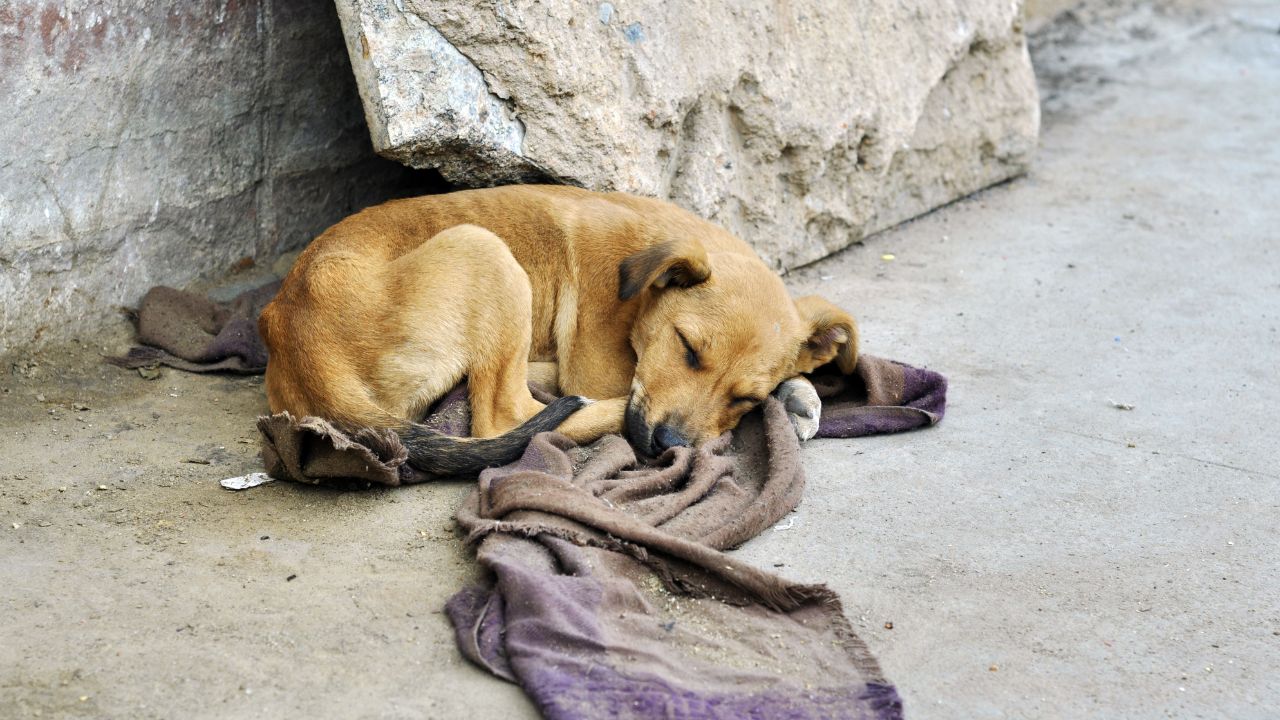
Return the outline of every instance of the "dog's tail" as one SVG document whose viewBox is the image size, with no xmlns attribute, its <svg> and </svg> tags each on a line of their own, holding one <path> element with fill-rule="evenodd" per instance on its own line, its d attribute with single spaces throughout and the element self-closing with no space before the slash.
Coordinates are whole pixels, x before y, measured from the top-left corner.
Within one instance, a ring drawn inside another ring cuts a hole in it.
<svg viewBox="0 0 1280 720">
<path fill-rule="evenodd" d="M 485 468 L 507 464 L 518 458 L 534 435 L 553 430 L 572 414 L 590 402 L 586 398 L 579 396 L 564 396 L 553 401 L 526 422 L 503 435 L 492 438 L 463 438 L 446 435 L 415 423 L 401 426 L 397 430 L 402 442 L 407 447 L 409 464 L 420 470 L 439 475 L 472 475 Z"/>
</svg>

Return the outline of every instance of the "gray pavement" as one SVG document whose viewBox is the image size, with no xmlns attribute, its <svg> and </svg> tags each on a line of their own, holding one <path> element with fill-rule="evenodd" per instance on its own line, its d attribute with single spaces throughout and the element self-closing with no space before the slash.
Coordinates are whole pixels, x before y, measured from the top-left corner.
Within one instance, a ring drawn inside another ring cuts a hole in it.
<svg viewBox="0 0 1280 720">
<path fill-rule="evenodd" d="M 1047 29 L 1035 44 L 1046 109 L 1041 153 L 1030 175 L 926 216 L 788 277 L 796 293 L 821 292 L 860 317 L 865 351 L 939 369 L 952 380 L 947 419 L 932 430 L 881 438 L 813 441 L 804 450 L 809 479 L 805 500 L 793 516 L 737 552 L 797 580 L 828 582 L 900 691 L 912 718 L 1094 717 L 1265 718 L 1280 716 L 1280 444 L 1270 423 L 1280 398 L 1280 7 L 1272 2 L 1176 3 L 1160 11 L 1111 3 Z M 516 718 L 534 715 L 518 691 L 465 665 L 439 612 L 445 598 L 477 572 L 448 519 L 467 487 L 459 483 L 350 494 L 278 484 L 239 494 L 222 491 L 218 479 L 258 468 L 252 417 L 265 408 L 259 380 L 198 377 L 170 372 L 153 382 L 96 363 L 101 347 L 85 345 L 15 363 L 0 387 L 0 717 L 192 717 Z"/>
<path fill-rule="evenodd" d="M 948 418 L 937 428 L 912 435 L 810 444 L 807 450 L 810 483 L 791 529 L 772 532 L 741 551 L 756 562 L 784 562 L 793 578 L 826 581 L 841 593 L 915 717 L 1280 717 L 1280 444 L 1270 423 L 1280 396 L 1280 6 L 1257 6 L 1165 25 L 1165 40 L 1115 66 L 1090 69 L 1069 57 L 1050 94 L 1041 154 L 1030 176 L 942 210 L 792 277 L 796 291 L 824 292 L 861 315 L 866 349 L 939 369 L 951 377 Z"/>
</svg>

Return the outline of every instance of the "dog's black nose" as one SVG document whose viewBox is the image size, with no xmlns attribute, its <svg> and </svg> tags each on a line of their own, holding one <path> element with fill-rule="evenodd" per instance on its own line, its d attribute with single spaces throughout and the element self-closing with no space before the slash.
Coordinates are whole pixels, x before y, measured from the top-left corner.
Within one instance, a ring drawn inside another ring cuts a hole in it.
<svg viewBox="0 0 1280 720">
<path fill-rule="evenodd" d="M 682 435 L 669 425 L 663 424 L 659 424 L 655 429 L 653 437 L 653 444 L 655 452 L 659 453 L 669 448 L 679 446 L 686 446 L 690 444 Z"/>
</svg>

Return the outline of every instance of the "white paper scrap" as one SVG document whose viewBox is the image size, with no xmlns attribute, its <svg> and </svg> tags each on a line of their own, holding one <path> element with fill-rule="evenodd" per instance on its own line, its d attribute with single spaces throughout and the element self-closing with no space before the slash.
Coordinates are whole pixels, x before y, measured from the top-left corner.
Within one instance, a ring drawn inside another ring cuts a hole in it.
<svg viewBox="0 0 1280 720">
<path fill-rule="evenodd" d="M 259 472 L 246 475 L 224 479 L 220 483 L 223 487 L 232 490 L 243 490 L 255 487 L 275 480 L 265 473 Z"/>
</svg>

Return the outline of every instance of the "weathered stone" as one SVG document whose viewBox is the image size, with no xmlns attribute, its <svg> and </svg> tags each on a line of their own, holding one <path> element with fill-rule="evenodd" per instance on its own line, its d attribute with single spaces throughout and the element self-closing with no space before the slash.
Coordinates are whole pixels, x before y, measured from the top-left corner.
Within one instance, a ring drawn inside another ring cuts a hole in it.
<svg viewBox="0 0 1280 720">
<path fill-rule="evenodd" d="M 778 267 L 792 267 L 824 256 L 866 235 L 1023 171 L 1036 142 L 1039 114 L 1034 80 L 1023 37 L 1019 2 L 1007 0 L 955 0 L 939 3 L 902 3 L 895 0 L 749 0 L 622 0 L 601 4 L 554 0 L 336 0 L 375 145 L 382 154 L 415 167 L 436 167 L 455 184 L 478 185 L 543 178 L 599 189 L 615 189 L 666 197 L 739 233 Z"/>
<path fill-rule="evenodd" d="M 413 173 L 372 153 L 334 8 L 307 0 L 184 1 L 176 4 L 127 0 L 55 2 L 17 0 L 0 3 L 0 251 L 0 353 L 90 334 L 155 283 L 181 285 L 195 278 L 224 272 L 245 255 L 262 259 L 300 245 L 346 213 L 395 193 Z"/>
<path fill-rule="evenodd" d="M 1024 13 L 1026 20 L 1026 29 L 1028 33 L 1034 34 L 1037 30 L 1046 26 L 1058 15 L 1081 4 L 1084 0 L 1024 0 Z"/>
</svg>

